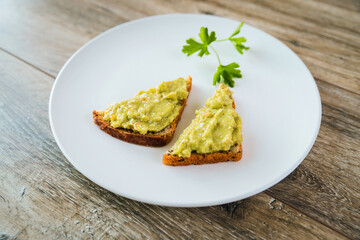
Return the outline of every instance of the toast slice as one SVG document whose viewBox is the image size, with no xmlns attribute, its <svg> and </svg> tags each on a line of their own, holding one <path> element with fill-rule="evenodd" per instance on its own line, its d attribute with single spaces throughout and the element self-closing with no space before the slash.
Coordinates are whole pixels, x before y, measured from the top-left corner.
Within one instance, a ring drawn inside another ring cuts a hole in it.
<svg viewBox="0 0 360 240">
<path fill-rule="evenodd" d="M 222 162 L 233 161 L 239 161 L 242 157 L 243 150 L 242 149 L 242 136 L 240 141 L 235 144 L 227 151 L 218 151 L 207 153 L 198 153 L 195 151 L 191 152 L 190 156 L 181 156 L 175 155 L 173 149 L 171 149 L 163 155 L 163 165 L 177 166 L 198 165 Z M 235 109 L 235 103 L 232 97 L 231 91 L 226 87 L 230 93 L 230 97 L 232 101 L 232 108 Z M 220 86 L 223 87 L 225 86 Z"/>
<path fill-rule="evenodd" d="M 94 110 L 93 113 L 93 119 L 95 124 L 99 126 L 100 129 L 104 131 L 110 135 L 123 141 L 135 144 L 147 146 L 152 146 L 156 147 L 163 146 L 170 142 L 173 136 L 178 123 L 180 121 L 182 113 L 186 105 L 189 94 L 188 96 L 180 102 L 181 106 L 179 113 L 173 121 L 166 127 L 162 130 L 158 132 L 152 132 L 150 131 L 145 134 L 141 134 L 137 132 L 130 129 L 120 128 L 116 128 L 112 127 L 110 123 L 104 119 L 104 115 L 105 111 L 104 110 L 100 111 Z M 186 79 L 188 82 L 188 86 L 187 90 L 190 94 L 190 92 L 192 85 L 192 79 L 189 75 Z"/>
</svg>

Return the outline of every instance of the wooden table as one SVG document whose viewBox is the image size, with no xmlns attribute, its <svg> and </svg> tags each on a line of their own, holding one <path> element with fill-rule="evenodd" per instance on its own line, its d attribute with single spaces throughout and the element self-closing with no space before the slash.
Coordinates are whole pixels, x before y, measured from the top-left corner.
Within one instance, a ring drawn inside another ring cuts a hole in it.
<svg viewBox="0 0 360 240">
<path fill-rule="evenodd" d="M 356 0 L 305 0 L 269 1 L 257 0 L 230 1 L 222 0 L 194 1 L 137 0 L 133 1 L 119 0 L 98 1 L 94 0 L 1 0 L 0 8 L 0 239 L 116 239 L 120 238 L 189 239 L 239 238 L 244 239 L 360 239 L 360 1 Z M 200 208 L 172 208 L 149 205 L 124 198 L 107 191 L 93 183 L 77 171 L 62 154 L 53 138 L 48 121 L 48 103 L 50 91 L 55 78 L 64 63 L 83 44 L 103 31 L 127 21 L 151 15 L 177 12 L 201 13 L 222 16 L 242 21 L 261 29 L 278 38 L 300 56 L 315 77 L 321 95 L 323 112 L 320 132 L 312 151 L 298 168 L 280 183 L 262 193 L 244 200 L 220 206 Z"/>
</svg>

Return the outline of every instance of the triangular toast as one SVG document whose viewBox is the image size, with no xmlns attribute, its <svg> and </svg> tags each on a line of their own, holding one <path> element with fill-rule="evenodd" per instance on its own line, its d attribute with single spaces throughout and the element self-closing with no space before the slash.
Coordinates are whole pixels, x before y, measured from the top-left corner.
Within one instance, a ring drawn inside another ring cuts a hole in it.
<svg viewBox="0 0 360 240">
<path fill-rule="evenodd" d="M 93 119 L 95 124 L 99 126 L 99 128 L 114 137 L 127 142 L 147 146 L 163 146 L 170 142 L 173 136 L 178 123 L 180 121 L 182 113 L 187 102 L 188 94 L 186 98 L 182 100 L 178 103 L 181 107 L 178 114 L 174 120 L 167 126 L 159 132 L 148 132 L 145 134 L 141 134 L 131 129 L 120 128 L 116 128 L 112 127 L 110 122 L 104 119 L 104 110 L 99 111 L 93 110 Z M 189 75 L 185 80 L 187 81 L 187 90 L 189 94 L 191 89 L 192 83 L 192 79 Z"/>
<path fill-rule="evenodd" d="M 175 153 L 173 149 L 177 144 L 182 144 L 179 141 L 187 140 L 186 134 L 188 133 L 187 130 L 192 128 L 197 126 L 193 124 L 199 124 L 199 122 L 194 121 L 199 117 L 197 112 L 197 117 L 184 131 L 177 141 L 174 145 L 173 148 L 163 155 L 163 164 L 166 165 L 179 166 L 204 164 L 231 161 L 239 161 L 242 157 L 242 141 L 241 124 L 241 120 L 235 111 L 235 113 L 239 119 L 240 124 L 236 125 L 239 128 L 241 136 L 229 149 L 218 150 L 211 152 L 199 153 L 193 150 L 186 153 L 191 155 L 189 156 L 180 156 Z M 235 104 L 230 90 L 226 85 L 221 84 L 218 91 L 225 91 L 228 95 L 228 99 L 229 103 L 227 108 L 231 108 L 231 100 L 232 102 L 232 109 L 235 109 Z M 198 132 L 198 135 L 204 136 L 203 132 Z M 207 109 L 205 107 L 199 111 Z M 202 129 L 198 127 L 198 129 Z M 201 131 L 203 130 L 196 130 Z"/>
</svg>

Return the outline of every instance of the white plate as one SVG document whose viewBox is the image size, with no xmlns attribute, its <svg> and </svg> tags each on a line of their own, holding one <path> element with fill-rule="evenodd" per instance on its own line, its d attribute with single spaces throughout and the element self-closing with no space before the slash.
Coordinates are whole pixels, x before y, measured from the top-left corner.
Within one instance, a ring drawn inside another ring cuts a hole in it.
<svg viewBox="0 0 360 240">
<path fill-rule="evenodd" d="M 173 14 L 150 17 L 122 24 L 109 30 L 90 41 L 76 52 L 67 62 L 60 72 L 53 87 L 50 99 L 49 113 L 51 126 L 54 136 L 61 150 L 71 163 L 84 175 L 101 186 L 113 192 L 129 198 L 148 203 L 161 205 L 190 207 L 216 205 L 243 199 L 267 189 L 281 180 L 294 170 L 308 154 L 317 136 L 321 119 L 321 103 L 319 93 L 313 77 L 298 56 L 278 40 L 262 31 L 248 25 L 244 25 L 240 35 L 247 37 L 250 50 L 243 55 L 238 54 L 230 43 L 226 42 L 213 44 L 221 56 L 223 65 L 235 61 L 240 64 L 243 75 L 243 79 L 237 79 L 233 89 L 237 110 L 243 120 L 243 157 L 241 161 L 198 166 L 172 167 L 162 165 L 162 156 L 174 143 L 179 135 L 195 116 L 195 110 L 201 108 L 217 87 L 212 86 L 212 77 L 217 67 L 217 61 L 214 54 L 201 58 L 195 55 L 187 58 L 181 51 L 186 39 L 197 36 L 201 26 L 207 26 L 211 30 L 215 30 L 219 39 L 230 35 L 238 25 L 237 21 L 212 16 L 202 15 Z M 131 97 L 140 90 L 157 86 L 162 81 L 172 80 L 187 75 L 193 76 L 193 87 L 189 97 L 187 106 L 171 143 L 164 147 L 156 148 L 133 145 L 114 138 L 101 131 L 92 121 L 92 111 L 106 108 L 108 104 Z"/>
</svg>

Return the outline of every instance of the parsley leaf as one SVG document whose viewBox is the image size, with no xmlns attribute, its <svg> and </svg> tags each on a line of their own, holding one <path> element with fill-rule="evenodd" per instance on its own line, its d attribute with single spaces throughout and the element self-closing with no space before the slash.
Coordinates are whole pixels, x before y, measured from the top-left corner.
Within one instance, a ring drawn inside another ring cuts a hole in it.
<svg viewBox="0 0 360 240">
<path fill-rule="evenodd" d="M 234 46 L 240 54 L 243 54 L 243 50 L 247 50 L 250 48 L 242 44 L 247 41 L 246 40 L 244 37 L 240 37 L 238 38 L 231 38 L 230 40 Z"/>
<path fill-rule="evenodd" d="M 217 39 L 214 31 L 211 32 L 209 36 L 208 32 L 208 28 L 202 27 L 201 27 L 199 35 L 200 38 L 202 43 L 201 43 L 191 38 L 185 41 L 189 45 L 184 45 L 182 51 L 189 56 L 199 51 L 198 56 L 202 57 L 205 53 L 205 55 L 209 55 L 210 53 L 208 50 L 208 46 Z"/>
<path fill-rule="evenodd" d="M 232 34 L 229 38 L 231 38 L 236 35 L 240 33 L 240 30 L 244 23 L 245 22 L 241 22 L 241 23 Z"/>
<path fill-rule="evenodd" d="M 234 82 L 233 78 L 241 78 L 242 76 L 241 71 L 237 68 L 241 67 L 236 63 L 234 62 L 227 65 L 219 65 L 216 72 L 213 77 L 213 85 L 216 85 L 216 83 L 224 82 L 226 84 L 231 87 L 234 87 Z"/>
<path fill-rule="evenodd" d="M 201 40 L 204 44 L 208 45 L 212 42 L 216 40 L 216 36 L 214 31 L 211 32 L 209 36 L 208 32 L 208 28 L 202 27 L 201 27 L 200 31 L 199 36 Z"/>
<path fill-rule="evenodd" d="M 232 34 L 229 38 L 228 38 L 240 54 L 244 54 L 243 53 L 244 50 L 248 50 L 250 48 L 242 44 L 247 41 L 246 40 L 244 37 L 232 38 L 235 36 L 240 33 L 241 27 L 242 27 L 244 23 L 242 22 Z"/>
</svg>

